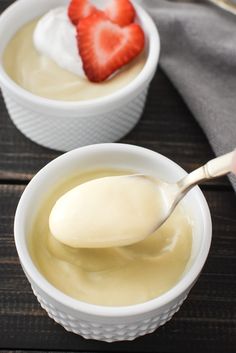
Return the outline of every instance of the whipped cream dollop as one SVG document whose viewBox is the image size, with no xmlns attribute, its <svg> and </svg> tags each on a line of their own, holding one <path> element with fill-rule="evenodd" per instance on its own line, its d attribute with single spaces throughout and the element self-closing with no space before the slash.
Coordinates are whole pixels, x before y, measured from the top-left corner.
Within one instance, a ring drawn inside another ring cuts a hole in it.
<svg viewBox="0 0 236 353">
<path fill-rule="evenodd" d="M 86 77 L 84 72 L 81 58 L 79 54 L 76 36 L 76 27 L 71 22 L 67 14 L 67 7 L 59 7 L 51 10 L 42 17 L 38 22 L 34 32 L 33 39 L 34 45 L 39 52 L 54 61 L 60 67 L 83 78 Z"/>
</svg>

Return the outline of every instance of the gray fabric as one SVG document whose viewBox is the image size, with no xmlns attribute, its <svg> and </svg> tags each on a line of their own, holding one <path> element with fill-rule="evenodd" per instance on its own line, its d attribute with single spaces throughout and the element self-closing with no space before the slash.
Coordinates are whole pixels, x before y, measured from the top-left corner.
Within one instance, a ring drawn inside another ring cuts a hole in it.
<svg viewBox="0 0 236 353">
<path fill-rule="evenodd" d="M 180 93 L 207 136 L 214 151 L 218 155 L 231 151 L 236 147 L 236 16 L 235 16 L 206 3 L 190 3 L 170 2 L 162 0 L 144 0 L 143 4 L 156 22 L 161 38 L 161 55 L 160 64 L 163 69 Z M 236 176 L 230 176 L 234 188 L 236 191 Z"/>
</svg>

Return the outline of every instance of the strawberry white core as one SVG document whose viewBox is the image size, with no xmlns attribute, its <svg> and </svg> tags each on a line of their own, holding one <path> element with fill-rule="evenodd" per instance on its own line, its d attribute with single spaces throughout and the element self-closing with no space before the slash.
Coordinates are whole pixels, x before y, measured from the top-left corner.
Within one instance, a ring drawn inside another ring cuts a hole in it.
<svg viewBox="0 0 236 353">
<path fill-rule="evenodd" d="M 119 27 L 119 26 L 113 24 L 109 21 L 103 23 L 101 23 L 97 26 L 96 31 L 96 37 L 94 41 L 95 43 L 95 50 L 98 62 L 101 64 L 106 63 L 108 59 L 112 59 L 116 54 L 124 45 L 127 40 L 128 39 L 124 36 L 119 36 L 119 32 L 123 32 L 122 31 Z M 114 45 L 115 49 L 112 53 L 112 57 L 111 54 L 111 47 Z M 107 43 L 104 43 L 103 39 L 106 35 L 107 37 Z M 109 33 L 113 38 L 112 37 L 113 42 L 109 41 Z M 114 40 L 114 36 L 116 36 L 116 40 L 113 44 Z"/>
</svg>

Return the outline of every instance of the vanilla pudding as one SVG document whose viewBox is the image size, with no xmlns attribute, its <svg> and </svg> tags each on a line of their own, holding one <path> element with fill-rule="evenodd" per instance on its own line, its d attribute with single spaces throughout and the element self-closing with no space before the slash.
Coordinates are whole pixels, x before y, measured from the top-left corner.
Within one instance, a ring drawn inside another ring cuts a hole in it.
<svg viewBox="0 0 236 353">
<path fill-rule="evenodd" d="M 178 282 L 183 274 L 190 258 L 192 247 L 192 227 L 190 218 L 182 206 L 178 206 L 175 211 L 165 224 L 147 239 L 131 246 L 96 249 L 73 248 L 59 242 L 51 233 L 49 229 L 49 218 L 52 208 L 57 200 L 68 191 L 78 185 L 94 179 L 110 176 L 131 174 L 130 171 L 104 170 L 99 170 L 75 176 L 58 186 L 43 202 L 40 212 L 36 216 L 29 239 L 29 246 L 32 257 L 36 265 L 46 279 L 57 288 L 66 294 L 76 299 L 89 303 L 108 306 L 123 306 L 142 303 L 154 298 L 166 292 Z"/>
<path fill-rule="evenodd" d="M 122 246 L 133 244 L 141 241 L 154 232 L 159 218 L 165 214 L 166 200 L 162 189 L 158 180 L 142 175 L 125 175 L 121 176 L 106 177 L 95 179 L 77 186 L 60 197 L 55 204 L 51 212 L 49 219 L 49 225 L 51 233 L 57 240 L 66 245 L 76 248 L 102 248 Z"/>
<path fill-rule="evenodd" d="M 65 59 L 61 66 L 54 60 L 56 56 L 60 58 L 60 51 L 57 45 L 51 41 L 53 50 L 55 48 L 55 53 L 50 55 L 44 46 L 40 52 L 35 44 L 35 29 L 41 19 L 37 19 L 28 23 L 21 28 L 10 41 L 5 50 L 3 57 L 3 62 L 4 68 L 11 79 L 15 81 L 18 85 L 36 95 L 50 99 L 66 101 L 82 101 L 96 98 L 106 96 L 122 88 L 130 83 L 140 73 L 144 66 L 146 61 L 146 57 L 145 53 L 140 54 L 137 58 L 121 69 L 107 80 L 103 82 L 97 83 L 90 82 L 78 68 L 78 64 L 70 58 L 68 63 Z M 65 28 L 68 34 L 68 39 L 63 37 L 65 43 L 72 38 L 73 49 L 69 43 L 65 45 L 65 51 L 72 51 L 77 54 L 77 49 L 75 41 L 75 34 L 73 34 L 73 25 L 65 18 L 66 10 L 59 10 L 56 14 L 59 23 L 58 28 L 58 34 L 62 33 Z M 72 70 L 68 69 L 72 66 Z"/>
</svg>

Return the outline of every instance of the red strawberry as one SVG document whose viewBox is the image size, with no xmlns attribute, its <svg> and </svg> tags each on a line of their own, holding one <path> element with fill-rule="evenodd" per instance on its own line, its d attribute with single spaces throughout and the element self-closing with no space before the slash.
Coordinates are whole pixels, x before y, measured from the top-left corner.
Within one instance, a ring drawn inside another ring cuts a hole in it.
<svg viewBox="0 0 236 353">
<path fill-rule="evenodd" d="M 121 26 L 125 26 L 133 22 L 135 17 L 135 10 L 132 4 L 129 0 L 104 0 L 104 6 L 102 10 L 93 5 L 90 0 L 71 0 L 68 10 L 68 15 L 71 20 L 73 24 L 77 25 L 80 19 L 87 17 L 93 13 L 103 11 L 107 15 L 109 19 L 115 23 L 119 24 Z"/>
<path fill-rule="evenodd" d="M 105 7 L 105 12 L 111 21 L 120 25 L 120 26 L 124 26 L 128 25 L 134 21 L 135 15 L 135 10 L 132 4 L 129 0 L 111 0 L 108 5 L 106 9 Z"/>
<path fill-rule="evenodd" d="M 95 13 L 79 21 L 77 28 L 77 35 L 79 51 L 83 62 L 83 68 L 89 80 L 95 82 L 100 82 L 105 80 L 113 73 L 128 63 L 141 53 L 144 47 L 145 41 L 144 32 L 138 24 L 134 23 L 122 28 L 116 24 L 112 23 L 102 12 L 98 13 Z"/>
<path fill-rule="evenodd" d="M 77 25 L 80 19 L 88 16 L 98 11 L 95 6 L 91 5 L 89 1 L 87 0 L 72 0 L 68 8 L 68 15 L 71 21 L 74 25 Z"/>
</svg>

